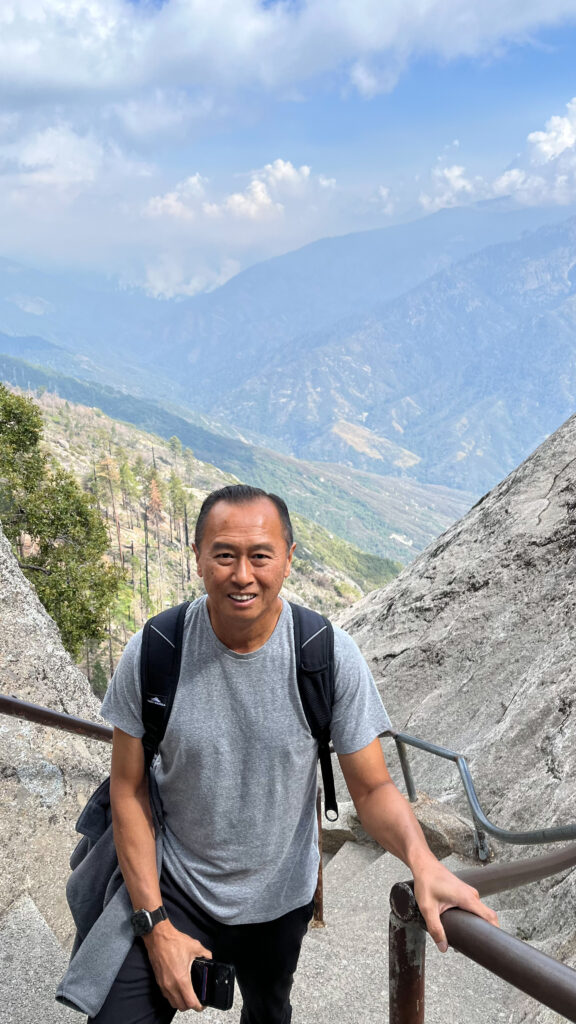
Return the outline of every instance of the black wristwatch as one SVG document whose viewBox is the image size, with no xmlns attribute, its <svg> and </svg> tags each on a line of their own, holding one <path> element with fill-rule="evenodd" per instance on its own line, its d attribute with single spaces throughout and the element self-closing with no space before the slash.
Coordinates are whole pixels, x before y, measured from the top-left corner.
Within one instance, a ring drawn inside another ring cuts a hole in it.
<svg viewBox="0 0 576 1024">
<path fill-rule="evenodd" d="M 132 928 L 135 936 L 140 936 L 149 934 L 157 923 L 168 918 L 167 912 L 164 906 L 162 905 L 152 912 L 142 909 L 134 912 L 131 918 Z"/>
</svg>

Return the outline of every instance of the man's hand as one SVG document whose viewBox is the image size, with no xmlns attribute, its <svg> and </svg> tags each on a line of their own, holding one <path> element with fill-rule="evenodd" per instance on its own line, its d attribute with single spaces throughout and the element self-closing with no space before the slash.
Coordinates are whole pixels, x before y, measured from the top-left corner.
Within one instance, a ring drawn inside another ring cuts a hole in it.
<svg viewBox="0 0 576 1024">
<path fill-rule="evenodd" d="M 495 912 L 482 903 L 476 890 L 458 878 L 433 857 L 429 857 L 419 871 L 414 870 L 414 894 L 420 910 L 425 920 L 428 932 L 440 951 L 446 952 L 449 945 L 439 916 L 447 909 L 456 907 L 475 914 L 493 925 L 498 926 L 498 919 Z"/>
<path fill-rule="evenodd" d="M 411 869 L 415 883 L 415 895 L 429 933 L 442 952 L 446 951 L 448 943 L 439 916 L 446 910 L 455 906 L 480 916 L 493 925 L 498 925 L 496 914 L 481 902 L 477 891 L 458 879 L 435 858 L 428 847 L 421 829 L 408 803 L 396 788 L 390 777 L 378 739 L 353 754 L 338 755 L 344 776 L 364 829 L 387 850 L 402 860 Z"/>
<path fill-rule="evenodd" d="M 182 1011 L 190 1009 L 201 1012 L 204 1008 L 197 998 L 191 983 L 191 968 L 193 960 L 197 957 L 204 957 L 212 959 L 212 954 L 200 942 L 177 930 L 168 920 L 157 924 L 149 934 L 144 937 L 149 958 L 158 984 L 164 996 L 175 1009 Z"/>
</svg>

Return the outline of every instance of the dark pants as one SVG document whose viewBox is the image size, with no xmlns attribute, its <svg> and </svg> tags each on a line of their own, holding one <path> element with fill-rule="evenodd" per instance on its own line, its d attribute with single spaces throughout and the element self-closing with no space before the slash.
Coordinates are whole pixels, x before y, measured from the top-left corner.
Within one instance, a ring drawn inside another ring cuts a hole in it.
<svg viewBox="0 0 576 1024">
<path fill-rule="evenodd" d="M 241 1024 L 289 1024 L 292 1013 L 290 995 L 302 941 L 313 912 L 312 902 L 275 920 L 256 924 L 223 925 L 206 913 L 183 892 L 170 877 L 163 873 L 161 883 L 163 901 L 171 921 L 177 929 L 197 939 L 212 952 L 215 960 L 233 964 L 243 1001 Z M 142 939 L 136 939 L 102 1008 L 96 1017 L 88 1019 L 95 1024 L 169 1024 L 176 1012 L 163 996 L 157 984 Z"/>
</svg>

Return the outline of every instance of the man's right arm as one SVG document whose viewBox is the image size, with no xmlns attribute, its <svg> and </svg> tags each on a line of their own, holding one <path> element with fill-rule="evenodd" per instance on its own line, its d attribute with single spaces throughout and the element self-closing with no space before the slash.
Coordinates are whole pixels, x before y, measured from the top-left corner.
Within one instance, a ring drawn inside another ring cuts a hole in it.
<svg viewBox="0 0 576 1024">
<path fill-rule="evenodd" d="M 134 909 L 154 910 L 162 904 L 156 861 L 155 837 L 150 807 L 142 741 L 115 727 L 114 733 L 110 787 L 114 837 L 119 863 Z M 164 995 L 173 1007 L 179 1010 L 203 1009 L 192 988 L 190 977 L 191 964 L 194 958 L 200 956 L 211 958 L 212 954 L 201 943 L 176 929 L 169 920 L 158 922 L 149 935 L 143 937 L 156 979 Z"/>
</svg>

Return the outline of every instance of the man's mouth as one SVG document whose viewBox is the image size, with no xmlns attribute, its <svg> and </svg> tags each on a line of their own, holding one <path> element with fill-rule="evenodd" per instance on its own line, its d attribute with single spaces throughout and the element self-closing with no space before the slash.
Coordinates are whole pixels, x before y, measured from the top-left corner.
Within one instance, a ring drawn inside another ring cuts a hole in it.
<svg viewBox="0 0 576 1024">
<path fill-rule="evenodd" d="M 230 599 L 236 603 L 241 604 L 247 604 L 254 600 L 256 596 L 255 594 L 232 594 L 234 593 L 228 595 Z"/>
</svg>

